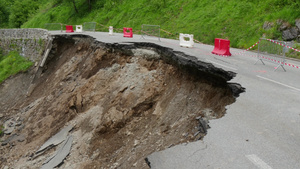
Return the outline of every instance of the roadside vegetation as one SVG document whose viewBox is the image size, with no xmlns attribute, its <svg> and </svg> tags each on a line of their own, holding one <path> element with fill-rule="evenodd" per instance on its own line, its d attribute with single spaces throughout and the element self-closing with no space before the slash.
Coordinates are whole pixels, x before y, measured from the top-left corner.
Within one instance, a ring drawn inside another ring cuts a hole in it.
<svg viewBox="0 0 300 169">
<path fill-rule="evenodd" d="M 180 0 L 176 1 L 170 0 L 81 0 L 0 0 L 0 10 L 5 15 L 1 15 L 1 27 L 43 28 L 46 23 L 59 23 L 75 25 L 93 21 L 105 25 L 105 27 L 98 24 L 97 29 L 103 31 L 108 31 L 108 26 L 113 26 L 116 28 L 131 27 L 135 30 L 140 30 L 142 24 L 160 25 L 162 29 L 169 31 L 174 34 L 172 35 L 162 32 L 162 36 L 172 38 L 176 38 L 179 33 L 183 33 L 194 34 L 195 39 L 207 44 L 213 44 L 215 38 L 231 39 L 231 47 L 246 48 L 257 42 L 259 38 L 263 37 L 275 39 L 281 39 L 281 34 L 276 23 L 277 20 L 283 20 L 291 25 L 295 25 L 295 19 L 300 18 L 300 2 L 297 0 L 267 0 L 263 1 L 257 0 L 204 0 L 200 1 L 196 0 Z M 263 29 L 263 25 L 266 21 L 275 23 L 274 28 L 267 30 Z"/>
<path fill-rule="evenodd" d="M 15 51 L 12 51 L 8 53 L 10 54 L 4 55 L 3 55 L 1 51 L 0 54 L 0 83 L 1 83 L 6 79 L 12 75 L 14 75 L 20 72 L 28 70 L 33 64 L 32 62 L 19 55 L 19 53 Z"/>
<path fill-rule="evenodd" d="M 298 52 L 293 50 L 289 50 L 287 54 L 286 55 L 287 57 L 292 58 L 300 59 L 300 52 Z M 293 47 L 296 49 L 300 50 L 300 45 L 299 44 L 295 44 Z"/>
</svg>

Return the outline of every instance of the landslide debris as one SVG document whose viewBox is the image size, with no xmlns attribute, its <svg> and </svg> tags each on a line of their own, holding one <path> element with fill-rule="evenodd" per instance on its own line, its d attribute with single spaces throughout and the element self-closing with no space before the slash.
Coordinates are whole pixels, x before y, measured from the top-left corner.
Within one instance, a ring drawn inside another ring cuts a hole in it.
<svg viewBox="0 0 300 169">
<path fill-rule="evenodd" d="M 80 35 L 71 36 L 61 35 L 56 35 L 53 42 L 53 46 L 45 65 L 43 69 L 32 69 L 7 80 L 0 85 L 1 112 L 0 125 L 11 119 L 19 123 L 10 134 L 1 137 L 1 141 L 7 143 L 0 147 L 0 161 L 1 167 L 7 166 L 15 168 L 39 168 L 61 150 L 59 145 L 44 149 L 43 144 L 67 126 L 72 126 L 72 130 L 68 133 L 72 140 L 70 152 L 64 152 L 67 156 L 58 168 L 149 168 L 144 158 L 151 153 L 165 149 L 181 143 L 199 140 L 205 136 L 208 128 L 208 120 L 222 117 L 225 113 L 225 106 L 233 103 L 237 95 L 244 90 L 240 85 L 227 83 L 235 74 L 215 67 L 210 64 L 199 61 L 195 58 L 158 45 L 147 43 L 115 44 L 107 44 L 96 41 L 91 37 Z M 8 140 L 13 135 L 22 136 L 23 140 L 12 139 Z M 42 153 L 37 151 L 43 149 Z"/>
</svg>

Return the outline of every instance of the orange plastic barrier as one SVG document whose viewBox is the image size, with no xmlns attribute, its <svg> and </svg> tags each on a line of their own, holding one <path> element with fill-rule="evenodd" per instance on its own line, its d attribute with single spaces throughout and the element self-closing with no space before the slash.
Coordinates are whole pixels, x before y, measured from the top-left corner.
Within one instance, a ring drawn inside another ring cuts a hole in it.
<svg viewBox="0 0 300 169">
<path fill-rule="evenodd" d="M 133 38 L 131 37 L 133 37 L 133 33 L 132 28 L 128 28 L 124 27 L 123 30 L 123 35 L 124 33 L 123 37 Z"/>
<path fill-rule="evenodd" d="M 70 33 L 74 32 L 73 27 L 72 25 L 66 25 L 66 33 Z"/>
<path fill-rule="evenodd" d="M 215 38 L 215 46 L 212 52 L 213 54 L 225 56 L 231 56 L 230 49 L 230 40 L 221 39 L 217 38 Z"/>
</svg>

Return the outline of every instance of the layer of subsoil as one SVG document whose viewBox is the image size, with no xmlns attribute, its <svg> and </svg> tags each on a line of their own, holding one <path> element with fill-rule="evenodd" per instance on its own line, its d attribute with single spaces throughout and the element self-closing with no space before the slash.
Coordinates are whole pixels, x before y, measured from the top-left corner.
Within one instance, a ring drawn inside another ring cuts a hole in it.
<svg viewBox="0 0 300 169">
<path fill-rule="evenodd" d="M 0 85 L 1 108 L 0 125 L 9 119 L 13 119 L 19 124 L 11 134 L 0 136 L 3 142 L 13 135 L 21 136 L 25 139 L 17 140 L 12 140 L 0 147 L 0 168 L 6 166 L 14 168 L 40 168 L 45 160 L 53 154 L 57 147 L 53 147 L 41 155 L 36 157 L 35 153 L 43 143 L 62 129 L 66 125 L 73 124 L 74 128 L 70 133 L 74 139 L 70 153 L 59 168 L 150 168 L 145 160 L 148 155 L 156 151 L 160 151 L 178 144 L 202 139 L 207 129 L 199 129 L 199 117 L 205 121 L 215 118 L 221 118 L 225 113 L 225 106 L 233 103 L 237 94 L 242 91 L 232 89 L 234 85 L 226 83 L 233 77 L 234 73 L 217 68 L 210 64 L 199 61 L 195 58 L 173 50 L 152 44 L 143 43 L 129 44 L 104 44 L 86 36 L 55 36 L 50 54 L 45 67 L 41 68 L 36 72 L 36 68 L 12 77 Z"/>
</svg>

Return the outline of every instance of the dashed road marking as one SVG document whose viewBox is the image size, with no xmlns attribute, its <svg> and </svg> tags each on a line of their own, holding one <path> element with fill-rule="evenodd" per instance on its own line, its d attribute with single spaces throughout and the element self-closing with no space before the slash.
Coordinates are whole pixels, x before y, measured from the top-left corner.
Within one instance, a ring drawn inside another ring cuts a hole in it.
<svg viewBox="0 0 300 169">
<path fill-rule="evenodd" d="M 300 91 L 300 89 L 287 85 L 277 81 L 270 79 L 257 75 L 257 77 L 258 77 L 265 80 L 278 84 L 289 88 L 295 90 Z"/>
<path fill-rule="evenodd" d="M 208 61 L 212 63 L 226 68 L 234 70 L 238 70 L 238 69 L 227 66 L 216 62 L 212 61 L 208 59 L 205 59 Z"/>
<path fill-rule="evenodd" d="M 250 154 L 252 155 L 246 155 L 247 158 L 254 164 L 259 168 L 262 169 L 272 169 L 272 167 L 271 167 L 257 156 L 254 154 Z"/>
</svg>

